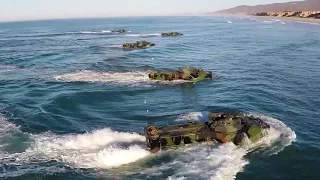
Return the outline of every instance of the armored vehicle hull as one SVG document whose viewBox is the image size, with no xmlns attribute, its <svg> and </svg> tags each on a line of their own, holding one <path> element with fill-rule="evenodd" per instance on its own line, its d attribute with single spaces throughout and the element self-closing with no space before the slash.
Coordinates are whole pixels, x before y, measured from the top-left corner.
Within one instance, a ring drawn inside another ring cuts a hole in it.
<svg viewBox="0 0 320 180">
<path fill-rule="evenodd" d="M 148 74 L 149 78 L 149 79 L 163 81 L 183 80 L 192 82 L 196 82 L 201 81 L 207 79 L 212 79 L 212 72 L 208 72 L 201 69 L 186 67 L 183 68 L 176 71 L 153 71 Z"/>
<path fill-rule="evenodd" d="M 187 144 L 211 141 L 218 143 L 232 142 L 236 145 L 243 145 L 248 138 L 251 142 L 255 142 L 262 138 L 266 134 L 264 130 L 271 128 L 268 124 L 264 122 L 260 119 L 255 117 L 242 114 L 214 113 L 210 113 L 208 122 L 189 122 L 185 124 L 173 125 L 169 125 L 157 128 L 153 125 L 148 125 L 144 130 L 146 139 L 146 143 L 148 148 L 152 153 L 156 153 L 160 150 L 178 146 L 182 146 Z"/>
<path fill-rule="evenodd" d="M 177 32 L 169 32 L 165 33 L 161 33 L 161 36 L 166 37 L 172 37 L 181 36 L 184 34 Z"/>
<path fill-rule="evenodd" d="M 123 44 L 122 48 L 123 47 L 125 49 L 141 49 L 150 47 L 155 46 L 155 44 L 147 41 L 138 41 L 135 43 L 127 43 Z"/>
<path fill-rule="evenodd" d="M 119 29 L 117 30 L 113 30 L 110 32 L 123 33 L 128 32 L 124 29 Z"/>
</svg>

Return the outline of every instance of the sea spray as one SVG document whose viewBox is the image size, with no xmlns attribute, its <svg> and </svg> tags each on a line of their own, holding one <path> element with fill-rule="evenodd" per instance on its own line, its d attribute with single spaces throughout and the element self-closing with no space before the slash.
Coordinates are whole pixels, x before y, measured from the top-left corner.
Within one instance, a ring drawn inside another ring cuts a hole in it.
<svg viewBox="0 0 320 180">
<path fill-rule="evenodd" d="M 82 168 L 109 168 L 116 167 L 133 162 L 150 154 L 144 147 L 145 139 L 144 137 L 136 133 L 114 131 L 109 128 L 96 130 L 89 133 L 81 134 L 77 134 L 59 135 L 47 132 L 48 133 L 36 134 L 29 134 L 31 139 L 34 141 L 24 152 L 11 154 L 7 153 L 1 153 L 1 161 L 6 163 L 9 165 L 13 163 L 16 164 L 28 164 L 36 162 L 45 162 L 53 160 L 64 163 L 68 166 Z M 11 126 L 6 126 L 6 129 L 12 129 Z"/>
<path fill-rule="evenodd" d="M 144 149 L 144 145 L 145 137 L 136 133 L 120 132 L 114 131 L 106 127 L 105 129 L 97 130 L 90 133 L 75 135 L 58 135 L 46 133 L 39 135 L 33 135 L 35 142 L 30 148 L 26 150 L 27 154 L 39 155 L 40 154 L 45 156 L 49 159 L 54 159 L 76 167 L 87 168 L 107 168 L 114 167 L 133 162 L 143 157 L 147 156 L 150 153 Z"/>
</svg>

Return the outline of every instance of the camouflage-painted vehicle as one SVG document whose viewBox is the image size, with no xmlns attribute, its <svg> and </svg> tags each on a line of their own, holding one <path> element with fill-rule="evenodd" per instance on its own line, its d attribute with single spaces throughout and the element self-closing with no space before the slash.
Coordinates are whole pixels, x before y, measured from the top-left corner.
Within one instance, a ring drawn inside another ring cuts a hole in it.
<svg viewBox="0 0 320 180">
<path fill-rule="evenodd" d="M 128 32 L 124 29 L 119 29 L 117 30 L 113 30 L 110 32 L 123 33 Z"/>
<path fill-rule="evenodd" d="M 206 142 L 210 142 L 221 143 L 232 142 L 236 145 L 240 146 L 245 144 L 245 143 L 248 138 L 252 143 L 257 141 L 267 134 L 265 130 L 271 128 L 268 124 L 258 118 L 239 113 L 240 114 L 220 113 L 210 113 L 208 122 L 200 122 L 190 121 L 184 124 L 172 125 L 168 125 L 161 127 L 156 127 L 150 123 L 144 130 L 146 139 L 146 143 L 148 148 L 150 152 L 155 153 L 161 150 L 193 143 Z"/>
<path fill-rule="evenodd" d="M 196 68 L 192 67 L 184 67 L 176 71 L 153 71 L 148 74 L 149 78 L 149 79 L 163 81 L 183 80 L 192 82 L 196 82 L 201 81 L 207 79 L 212 79 L 212 72 L 208 72 L 201 69 Z"/>
<path fill-rule="evenodd" d="M 153 46 L 155 46 L 155 44 L 147 41 L 138 41 L 135 43 L 127 43 L 123 44 L 123 48 L 126 49 L 132 49 L 143 48 L 147 48 Z"/>
<path fill-rule="evenodd" d="M 161 36 L 166 37 L 172 37 L 181 36 L 184 34 L 177 32 L 169 32 L 165 33 L 161 33 Z"/>
</svg>

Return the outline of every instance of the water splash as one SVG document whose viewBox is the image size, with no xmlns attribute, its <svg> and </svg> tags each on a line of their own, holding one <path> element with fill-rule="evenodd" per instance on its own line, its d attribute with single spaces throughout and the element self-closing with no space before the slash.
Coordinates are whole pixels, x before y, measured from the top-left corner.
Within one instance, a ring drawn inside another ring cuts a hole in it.
<svg viewBox="0 0 320 180">
<path fill-rule="evenodd" d="M 14 163 L 18 163 L 29 164 L 35 161 L 38 162 L 46 162 L 51 160 L 55 160 L 59 162 L 62 162 L 70 166 L 80 168 L 109 168 L 116 167 L 133 162 L 146 156 L 149 155 L 149 151 L 145 150 L 144 147 L 145 137 L 135 133 L 127 133 L 114 131 L 108 128 L 104 129 L 98 130 L 86 134 L 70 135 L 58 135 L 50 133 L 46 133 L 37 135 L 30 135 L 35 142 L 22 153 L 6 154 L 5 157 L 1 157 L 0 159 L 10 164 L 14 159 Z"/>
</svg>

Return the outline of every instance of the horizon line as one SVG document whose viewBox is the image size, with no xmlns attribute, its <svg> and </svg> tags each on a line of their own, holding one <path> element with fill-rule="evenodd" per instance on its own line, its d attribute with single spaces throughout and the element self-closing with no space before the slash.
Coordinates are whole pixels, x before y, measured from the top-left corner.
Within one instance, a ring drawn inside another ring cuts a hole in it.
<svg viewBox="0 0 320 180">
<path fill-rule="evenodd" d="M 203 12 L 199 13 L 195 12 L 192 12 L 188 13 L 171 14 L 155 15 L 142 15 L 124 16 L 119 15 L 111 16 L 101 16 L 83 17 L 74 17 L 58 18 L 60 17 L 55 18 L 51 18 L 35 19 L 16 20 L 7 20 L 1 21 L 0 19 L 0 23 L 12 23 L 23 22 L 27 22 L 46 21 L 63 20 L 82 19 L 99 19 L 118 18 L 128 18 L 147 17 L 160 17 L 185 16 L 194 16 L 217 15 L 213 13 L 215 12 Z"/>
</svg>

